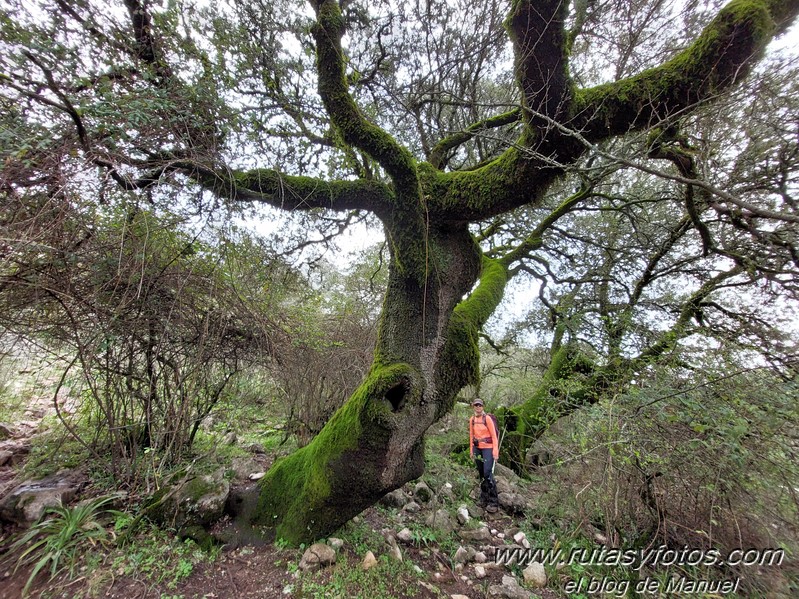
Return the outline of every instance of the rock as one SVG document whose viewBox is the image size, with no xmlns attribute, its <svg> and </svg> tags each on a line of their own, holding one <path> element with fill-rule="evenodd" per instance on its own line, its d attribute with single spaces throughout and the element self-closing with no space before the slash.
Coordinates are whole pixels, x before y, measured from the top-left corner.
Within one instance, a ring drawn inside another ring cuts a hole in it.
<svg viewBox="0 0 799 599">
<path fill-rule="evenodd" d="M 426 503 L 430 501 L 434 497 L 433 493 L 429 487 L 424 481 L 419 481 L 421 482 L 417 483 L 414 489 L 414 497 L 421 502 Z"/>
<path fill-rule="evenodd" d="M 13 429 L 8 425 L 4 423 L 0 423 L 0 440 L 4 440 L 13 437 L 14 433 Z"/>
<path fill-rule="evenodd" d="M 490 586 L 488 590 L 488 595 L 491 597 L 498 597 L 504 599 L 532 599 L 533 595 L 521 587 L 515 578 L 516 577 L 505 575 L 502 579 L 502 584 Z"/>
<path fill-rule="evenodd" d="M 413 514 L 417 513 L 421 511 L 421 506 L 414 501 L 410 501 L 402 508 L 404 512 Z"/>
<path fill-rule="evenodd" d="M 505 533 L 499 532 L 496 535 L 498 539 L 503 540 L 504 540 L 506 536 Z"/>
<path fill-rule="evenodd" d="M 521 481 L 520 477 L 511 469 L 499 463 L 495 463 L 494 470 L 495 477 L 500 477 L 507 480 L 510 483 L 516 485 Z"/>
<path fill-rule="evenodd" d="M 598 544 L 602 545 L 606 545 L 608 544 L 608 540 L 607 536 L 606 536 L 600 532 L 596 532 L 594 535 L 594 538 Z"/>
<path fill-rule="evenodd" d="M 222 517 L 227 500 L 230 494 L 230 483 L 223 478 L 224 470 L 220 469 L 212 475 L 205 475 L 179 481 L 175 486 L 164 486 L 160 491 L 153 495 L 148 503 L 147 515 L 159 523 L 173 525 L 178 529 L 208 526 Z"/>
<path fill-rule="evenodd" d="M 453 594 L 449 597 L 451 597 L 451 599 L 470 599 L 467 595 L 457 594 Z"/>
<path fill-rule="evenodd" d="M 378 564 L 375 556 L 372 551 L 368 551 L 365 556 L 361 564 L 362 570 L 367 570 Z"/>
<path fill-rule="evenodd" d="M 473 504 L 466 507 L 468 511 L 470 516 L 474 518 L 479 518 L 483 516 L 485 510 Z"/>
<path fill-rule="evenodd" d="M 10 462 L 14 454 L 12 452 L 4 450 L 0 450 L 0 466 L 4 466 L 9 462 Z"/>
<path fill-rule="evenodd" d="M 468 529 L 459 531 L 459 536 L 464 540 L 474 542 L 490 542 L 492 538 L 490 531 L 487 527 L 484 526 L 478 529 Z"/>
<path fill-rule="evenodd" d="M 67 504 L 75 498 L 78 491 L 86 481 L 84 476 L 76 472 L 64 471 L 39 480 L 32 480 L 26 481 L 11 490 L 0 503 L 0 520 L 21 524 L 31 523 L 39 520 L 48 507 L 56 507 Z"/>
<path fill-rule="evenodd" d="M 524 532 L 520 531 L 512 535 L 514 542 L 521 545 L 523 540 L 526 540 L 526 536 Z"/>
<path fill-rule="evenodd" d="M 264 477 L 266 473 L 262 471 L 258 472 L 254 472 L 250 474 L 249 473 L 248 479 L 252 481 L 256 481 L 259 480 Z"/>
<path fill-rule="evenodd" d="M 458 521 L 461 525 L 465 525 L 470 519 L 469 510 L 464 506 L 460 506 L 457 511 L 457 517 L 456 515 Z"/>
<path fill-rule="evenodd" d="M 487 555 L 482 551 L 477 551 L 473 559 L 475 563 L 482 564 L 487 562 Z"/>
<path fill-rule="evenodd" d="M 520 515 L 524 513 L 527 508 L 526 500 L 520 494 L 512 493 L 499 493 L 498 498 L 500 507 L 508 513 Z"/>
<path fill-rule="evenodd" d="M 503 478 L 496 478 L 496 485 L 498 493 L 513 493 L 517 491 L 517 488 Z"/>
<path fill-rule="evenodd" d="M 402 552 L 399 547 L 396 541 L 393 537 L 390 537 L 389 545 L 390 545 L 389 555 L 395 560 L 401 562 L 403 561 L 403 557 Z"/>
<path fill-rule="evenodd" d="M 547 576 L 543 564 L 536 562 L 531 562 L 523 571 L 522 575 L 526 584 L 535 588 L 544 588 L 547 584 Z"/>
<path fill-rule="evenodd" d="M 441 502 L 454 503 L 456 500 L 454 493 L 451 488 L 443 487 L 438 494 L 438 500 Z"/>
<path fill-rule="evenodd" d="M 336 562 L 336 551 L 331 547 L 322 543 L 315 543 L 308 548 L 303 555 L 299 564 L 299 569 L 303 571 L 315 571 L 332 564 Z"/>
<path fill-rule="evenodd" d="M 395 489 L 395 490 L 385 495 L 380 501 L 381 504 L 389 507 L 398 508 L 402 508 L 408 504 L 410 500 L 404 492 L 400 489 Z"/>
<path fill-rule="evenodd" d="M 406 544 L 411 544 L 413 541 L 413 537 L 412 533 L 408 527 L 401 529 L 397 534 L 397 539 L 402 542 Z"/>
<path fill-rule="evenodd" d="M 481 565 L 475 565 L 474 570 L 476 578 L 481 579 L 485 578 L 487 574 L 485 567 Z"/>
<path fill-rule="evenodd" d="M 463 546 L 459 546 L 455 553 L 453 557 L 453 562 L 456 564 L 463 564 L 467 562 L 468 556 L 468 552 Z"/>
<path fill-rule="evenodd" d="M 331 537 L 327 539 L 327 543 L 333 550 L 337 552 L 344 546 L 344 541 L 339 538 Z"/>
<path fill-rule="evenodd" d="M 244 448 L 247 452 L 258 455 L 265 455 L 267 452 L 263 445 L 254 442 L 245 446 Z"/>
<path fill-rule="evenodd" d="M 425 522 L 427 526 L 444 534 L 449 534 L 455 530 L 456 526 L 451 517 L 448 511 L 442 508 L 438 510 L 427 518 Z"/>
<path fill-rule="evenodd" d="M 221 445 L 229 445 L 227 446 L 235 445 L 237 441 L 237 436 L 235 432 L 231 431 L 224 435 L 221 441 Z"/>
<path fill-rule="evenodd" d="M 251 458 L 249 457 L 237 457 L 232 460 L 230 468 L 233 470 L 235 479 L 239 481 L 254 480 L 258 480 L 253 478 L 252 477 L 253 473 L 259 473 L 262 469 L 261 465 Z"/>
</svg>

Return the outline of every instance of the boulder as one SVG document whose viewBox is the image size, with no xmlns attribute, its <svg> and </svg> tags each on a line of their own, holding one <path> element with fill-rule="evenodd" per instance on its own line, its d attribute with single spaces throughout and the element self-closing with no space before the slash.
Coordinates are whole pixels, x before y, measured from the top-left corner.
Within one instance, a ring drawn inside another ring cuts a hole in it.
<svg viewBox="0 0 799 599">
<path fill-rule="evenodd" d="M 451 517 L 448 511 L 442 508 L 438 510 L 433 514 L 430 515 L 426 520 L 426 525 L 435 530 L 444 534 L 450 534 L 455 530 L 456 526 Z"/>
<path fill-rule="evenodd" d="M 368 551 L 365 556 L 363 560 L 361 565 L 362 569 L 367 570 L 378 564 L 375 556 L 372 551 Z"/>
<path fill-rule="evenodd" d="M 214 475 L 204 475 L 182 480 L 172 487 L 166 486 L 152 497 L 147 509 L 148 515 L 158 522 L 173 525 L 180 529 L 188 529 L 196 527 L 204 527 L 221 518 L 230 492 L 230 485 L 223 477 L 223 470 L 219 469 Z"/>
<path fill-rule="evenodd" d="M 490 530 L 485 526 L 477 529 L 468 529 L 459 531 L 459 535 L 461 539 L 472 542 L 490 542 L 492 538 Z"/>
<path fill-rule="evenodd" d="M 527 508 L 527 503 L 522 495 L 515 493 L 499 493 L 498 498 L 500 507 L 508 513 L 519 515 L 523 514 Z"/>
<path fill-rule="evenodd" d="M 536 562 L 531 562 L 523 571 L 522 573 L 525 583 L 529 586 L 536 588 L 542 588 L 547 586 L 547 576 L 543 564 Z"/>
<path fill-rule="evenodd" d="M 490 586 L 488 592 L 488 597 L 498 597 L 504 599 L 532 599 L 534 595 L 521 587 L 515 577 L 507 575 L 502 577 L 502 584 Z"/>
<path fill-rule="evenodd" d="M 409 528 L 405 527 L 397 533 L 397 539 L 402 542 L 406 544 L 411 544 L 413 541 L 413 535 Z"/>
<path fill-rule="evenodd" d="M 415 485 L 414 490 L 414 497 L 419 501 L 423 503 L 427 503 L 432 499 L 434 495 L 432 491 L 428 485 L 424 481 L 420 481 Z"/>
<path fill-rule="evenodd" d="M 403 511 L 408 513 L 413 514 L 417 513 L 421 511 L 421 506 L 414 501 L 409 501 L 402 509 Z"/>
<path fill-rule="evenodd" d="M 395 489 L 395 490 L 385 495 L 380 501 L 381 504 L 389 507 L 398 508 L 402 508 L 408 504 L 410 500 L 404 492 L 400 489 Z"/>
<path fill-rule="evenodd" d="M 82 474 L 70 471 L 63 471 L 56 474 L 37 480 L 26 481 L 16 487 L 4 497 L 0 505 L 0 520 L 21 524 L 33 523 L 40 519 L 48 507 L 56 507 L 67 504 L 74 499 L 86 480 Z"/>
<path fill-rule="evenodd" d="M 303 571 L 315 571 L 335 563 L 336 561 L 336 553 L 333 548 L 323 543 L 315 543 L 308 548 L 303 555 L 299 564 L 299 569 Z"/>
</svg>

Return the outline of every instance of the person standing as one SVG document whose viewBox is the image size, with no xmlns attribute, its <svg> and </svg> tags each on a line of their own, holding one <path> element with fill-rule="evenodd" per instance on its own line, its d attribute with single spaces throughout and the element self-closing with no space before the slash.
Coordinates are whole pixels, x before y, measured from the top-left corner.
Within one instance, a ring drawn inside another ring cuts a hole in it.
<svg viewBox="0 0 799 599">
<path fill-rule="evenodd" d="M 499 450 L 498 433 L 493 418 L 486 415 L 483 401 L 477 397 L 472 404 L 475 413 L 470 419 L 469 431 L 471 452 L 480 477 L 480 498 L 478 505 L 485 508 L 488 513 L 495 513 L 498 509 L 498 497 L 496 485 L 493 473 L 494 463 L 499 459 Z"/>
</svg>

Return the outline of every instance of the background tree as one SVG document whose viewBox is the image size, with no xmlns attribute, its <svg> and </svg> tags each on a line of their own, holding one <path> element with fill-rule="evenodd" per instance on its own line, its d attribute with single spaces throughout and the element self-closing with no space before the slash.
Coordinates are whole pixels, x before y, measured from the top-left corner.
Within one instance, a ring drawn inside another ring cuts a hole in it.
<svg viewBox="0 0 799 599">
<path fill-rule="evenodd" d="M 390 256 L 388 281 L 371 369 L 365 380 L 310 444 L 277 463 L 263 480 L 254 521 L 277 525 L 279 535 L 295 542 L 325 535 L 394 488 L 422 474 L 424 431 L 451 408 L 460 389 L 478 378 L 478 333 L 500 302 L 508 279 L 527 269 L 567 284 L 553 305 L 553 362 L 533 405 L 563 403 L 552 381 L 569 381 L 579 402 L 588 402 L 670 352 L 710 310 L 731 317 L 720 298 L 724 287 L 757 281 L 760 272 L 782 281 L 792 277 L 796 220 L 791 145 L 763 180 L 783 186 L 741 189 L 703 173 L 690 136 L 711 135 L 693 115 L 746 79 L 774 36 L 785 31 L 799 10 L 797 1 L 734 0 L 711 15 L 661 2 L 619 3 L 532 1 L 439 7 L 414 3 L 400 10 L 384 3 L 312 0 L 307 7 L 294 3 L 229 3 L 200 9 L 175 2 L 163 7 L 127 0 L 123 7 L 57 2 L 4 11 L 2 81 L 11 119 L 40 124 L 47 147 L 59 147 L 57 165 L 73 165 L 81 175 L 144 194 L 154 202 L 171 201 L 163 189 L 186 185 L 197 194 L 184 200 L 202 210 L 217 197 L 235 203 L 262 202 L 286 210 L 340 212 L 334 233 L 366 210 L 382 221 Z M 639 202 L 603 188 L 622 165 L 674 181 L 675 203 L 656 195 Z M 17 142 L 5 161 L 23 174 L 10 183 L 13 189 L 47 188 L 36 161 L 53 158 Z M 698 252 L 705 258 L 685 295 L 650 306 L 649 293 L 661 280 L 684 281 L 683 261 Z M 576 245 L 593 266 L 569 282 L 562 277 Z M 511 421 L 522 453 L 530 410 Z M 649 335 L 639 323 L 665 311 L 669 317 Z M 660 31 L 668 21 L 685 22 L 684 31 L 671 37 Z M 604 211 L 590 230 L 578 209 Z M 575 336 L 569 317 L 587 323 L 594 329 Z M 620 250 L 639 235 L 647 244 L 629 254 Z M 667 221 L 664 228 L 645 229 L 650 213 Z M 617 19 L 625 24 L 623 36 L 605 36 L 602 27 L 617 32 Z M 544 245 L 558 256 L 556 264 L 543 251 Z M 779 130 L 770 140 L 789 138 Z M 727 231 L 740 232 L 729 244 Z"/>
</svg>

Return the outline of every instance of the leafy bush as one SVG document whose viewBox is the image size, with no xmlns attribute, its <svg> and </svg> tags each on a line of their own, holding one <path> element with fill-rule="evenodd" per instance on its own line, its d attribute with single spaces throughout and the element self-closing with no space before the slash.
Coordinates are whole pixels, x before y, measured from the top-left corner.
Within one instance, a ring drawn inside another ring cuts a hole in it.
<svg viewBox="0 0 799 599">
<path fill-rule="evenodd" d="M 103 515 L 122 513 L 103 508 L 117 497 L 112 495 L 97 498 L 70 508 L 61 506 L 48 508 L 40 521 L 35 524 L 12 545 L 12 552 L 21 551 L 15 570 L 24 565 L 35 564 L 23 590 L 26 596 L 38 573 L 49 566 L 50 580 L 68 568 L 71 578 L 79 560 L 85 553 L 88 546 L 107 545 L 113 541 L 114 535 L 107 530 L 100 520 Z"/>
</svg>

